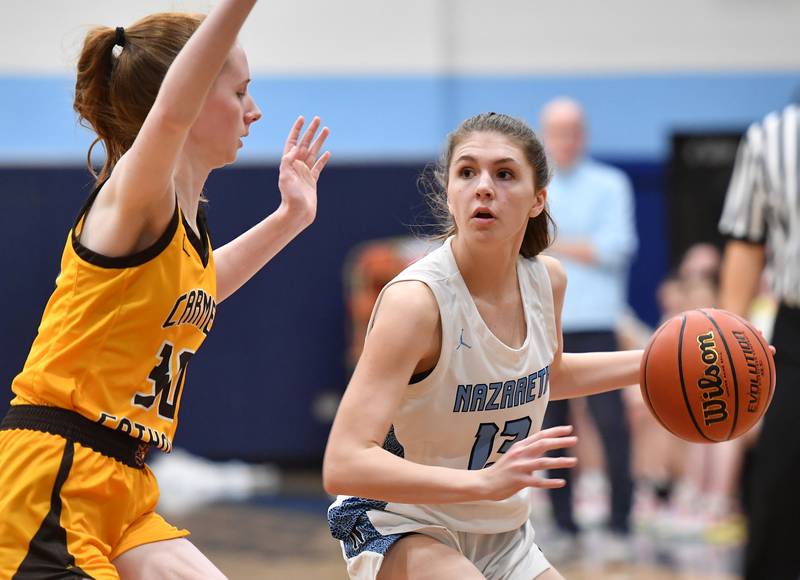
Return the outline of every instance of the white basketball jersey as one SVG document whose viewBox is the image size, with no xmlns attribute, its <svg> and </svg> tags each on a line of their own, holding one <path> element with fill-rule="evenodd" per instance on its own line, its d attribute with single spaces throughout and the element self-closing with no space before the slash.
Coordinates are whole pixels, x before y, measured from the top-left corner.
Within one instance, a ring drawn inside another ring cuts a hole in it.
<svg viewBox="0 0 800 580">
<path fill-rule="evenodd" d="M 539 259 L 517 258 L 517 272 L 526 319 L 527 337 L 520 348 L 511 348 L 494 336 L 481 317 L 455 262 L 450 238 L 440 247 L 402 272 L 387 285 L 412 280 L 424 282 L 432 291 L 439 306 L 442 328 L 442 344 L 438 364 L 422 381 L 409 385 L 384 447 L 412 462 L 458 469 L 481 469 L 498 460 L 514 443 L 540 430 L 549 397 L 549 370 L 558 344 L 550 279 L 545 266 Z M 502 501 L 479 501 L 455 504 L 421 505 L 390 503 L 384 509 L 387 516 L 396 513 L 420 521 L 444 526 L 452 530 L 479 533 L 496 533 L 519 528 L 529 517 L 529 490 L 525 489 Z M 379 525 L 380 513 L 371 511 L 370 520 Z M 381 299 L 382 293 L 373 312 L 373 320 Z"/>
</svg>

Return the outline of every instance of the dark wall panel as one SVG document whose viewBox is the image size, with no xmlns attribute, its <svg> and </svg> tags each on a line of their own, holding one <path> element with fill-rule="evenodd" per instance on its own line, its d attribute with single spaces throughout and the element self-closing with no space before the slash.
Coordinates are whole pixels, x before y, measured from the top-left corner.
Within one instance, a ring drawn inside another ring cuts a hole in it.
<svg viewBox="0 0 800 580">
<path fill-rule="evenodd" d="M 421 165 L 374 164 L 359 166 L 335 166 L 327 169 L 320 186 L 318 219 L 245 287 L 220 306 L 215 326 L 199 355 L 191 362 L 175 444 L 210 457 L 237 457 L 293 464 L 319 462 L 330 425 L 311 410 L 320 394 L 342 392 L 348 378 L 344 359 L 346 326 L 341 270 L 348 250 L 367 239 L 406 234 L 409 225 L 427 221 L 427 212 L 415 185 Z M 0 304 L 4 305 L 0 319 L 0 384 L 8 385 L 24 362 L 44 306 L 53 286 L 67 231 L 92 183 L 87 173 L 81 168 L 0 168 L 0 233 L 5 251 L 0 254 Z M 631 303 L 646 321 L 657 320 L 653 292 L 666 267 L 665 217 L 663 213 L 663 166 L 657 163 L 616 163 L 631 175 L 637 194 L 637 219 L 642 245 L 631 275 Z M 221 245 L 272 211 L 279 203 L 276 168 L 246 167 L 215 172 L 207 184 L 208 212 L 214 246 Z M 11 397 L 7 385 L 0 391 L 0 404 Z"/>
</svg>

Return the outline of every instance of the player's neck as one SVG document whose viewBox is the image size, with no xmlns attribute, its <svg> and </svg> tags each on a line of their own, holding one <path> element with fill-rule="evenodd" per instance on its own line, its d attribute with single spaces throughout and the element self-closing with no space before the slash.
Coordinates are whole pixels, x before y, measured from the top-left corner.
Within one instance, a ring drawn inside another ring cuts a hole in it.
<svg viewBox="0 0 800 580">
<path fill-rule="evenodd" d="M 181 209 L 189 223 L 196 227 L 196 219 L 198 208 L 205 182 L 211 170 L 202 167 L 183 156 L 178 164 L 174 176 L 175 189 L 177 194 L 179 204 Z"/>
<path fill-rule="evenodd" d="M 509 291 L 516 292 L 518 287 L 517 273 L 516 268 L 518 256 L 518 249 L 511 248 L 507 251 L 498 252 L 497 248 L 471 247 L 457 237 L 453 240 L 452 247 L 455 260 L 461 274 L 472 296 L 481 296 L 488 299 L 505 295 Z"/>
</svg>

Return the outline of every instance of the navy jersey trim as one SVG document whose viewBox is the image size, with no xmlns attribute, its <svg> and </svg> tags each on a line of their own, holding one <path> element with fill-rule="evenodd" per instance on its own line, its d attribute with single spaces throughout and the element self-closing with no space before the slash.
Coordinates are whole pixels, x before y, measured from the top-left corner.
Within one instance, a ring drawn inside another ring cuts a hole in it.
<svg viewBox="0 0 800 580">
<path fill-rule="evenodd" d="M 200 236 L 200 238 L 191 227 L 182 211 L 181 212 L 181 217 L 188 240 L 194 248 L 201 260 L 204 267 L 208 265 L 210 253 L 210 243 L 206 215 L 202 203 L 198 208 L 197 219 L 196 221 Z"/>
<path fill-rule="evenodd" d="M 435 367 L 412 375 L 409 381 L 409 385 L 413 385 L 423 381 L 425 379 L 432 374 L 435 369 Z"/>
<path fill-rule="evenodd" d="M 179 209 L 177 201 L 174 213 L 164 233 L 149 247 L 128 256 L 110 257 L 93 251 L 81 244 L 77 232 L 78 227 L 88 212 L 105 182 L 96 187 L 87 200 L 77 217 L 70 234 L 73 249 L 78 256 L 87 262 L 99 267 L 111 269 L 120 269 L 133 267 L 141 265 L 153 259 L 163 252 L 172 240 L 177 230 L 179 215 Z"/>
</svg>

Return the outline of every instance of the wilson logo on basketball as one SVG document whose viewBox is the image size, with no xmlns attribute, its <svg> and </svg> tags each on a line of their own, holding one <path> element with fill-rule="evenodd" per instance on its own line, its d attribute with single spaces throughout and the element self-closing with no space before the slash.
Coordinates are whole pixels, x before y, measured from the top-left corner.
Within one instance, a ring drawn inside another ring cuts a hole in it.
<svg viewBox="0 0 800 580">
<path fill-rule="evenodd" d="M 642 397 L 655 418 L 672 433 L 688 441 L 700 443 L 713 443 L 734 439 L 751 429 L 763 415 L 772 400 L 775 384 L 775 367 L 773 357 L 766 339 L 749 323 L 732 313 L 718 309 L 708 308 L 686 311 L 664 322 L 656 331 L 645 349 L 640 369 L 640 380 Z"/>
<path fill-rule="evenodd" d="M 706 426 L 726 420 L 728 417 L 727 404 L 725 400 L 721 398 L 724 393 L 722 385 L 721 370 L 718 364 L 719 357 L 716 348 L 713 331 L 697 336 L 701 355 L 701 359 L 705 365 L 704 374 L 698 381 L 698 386 L 702 391 L 703 418 Z"/>
</svg>

